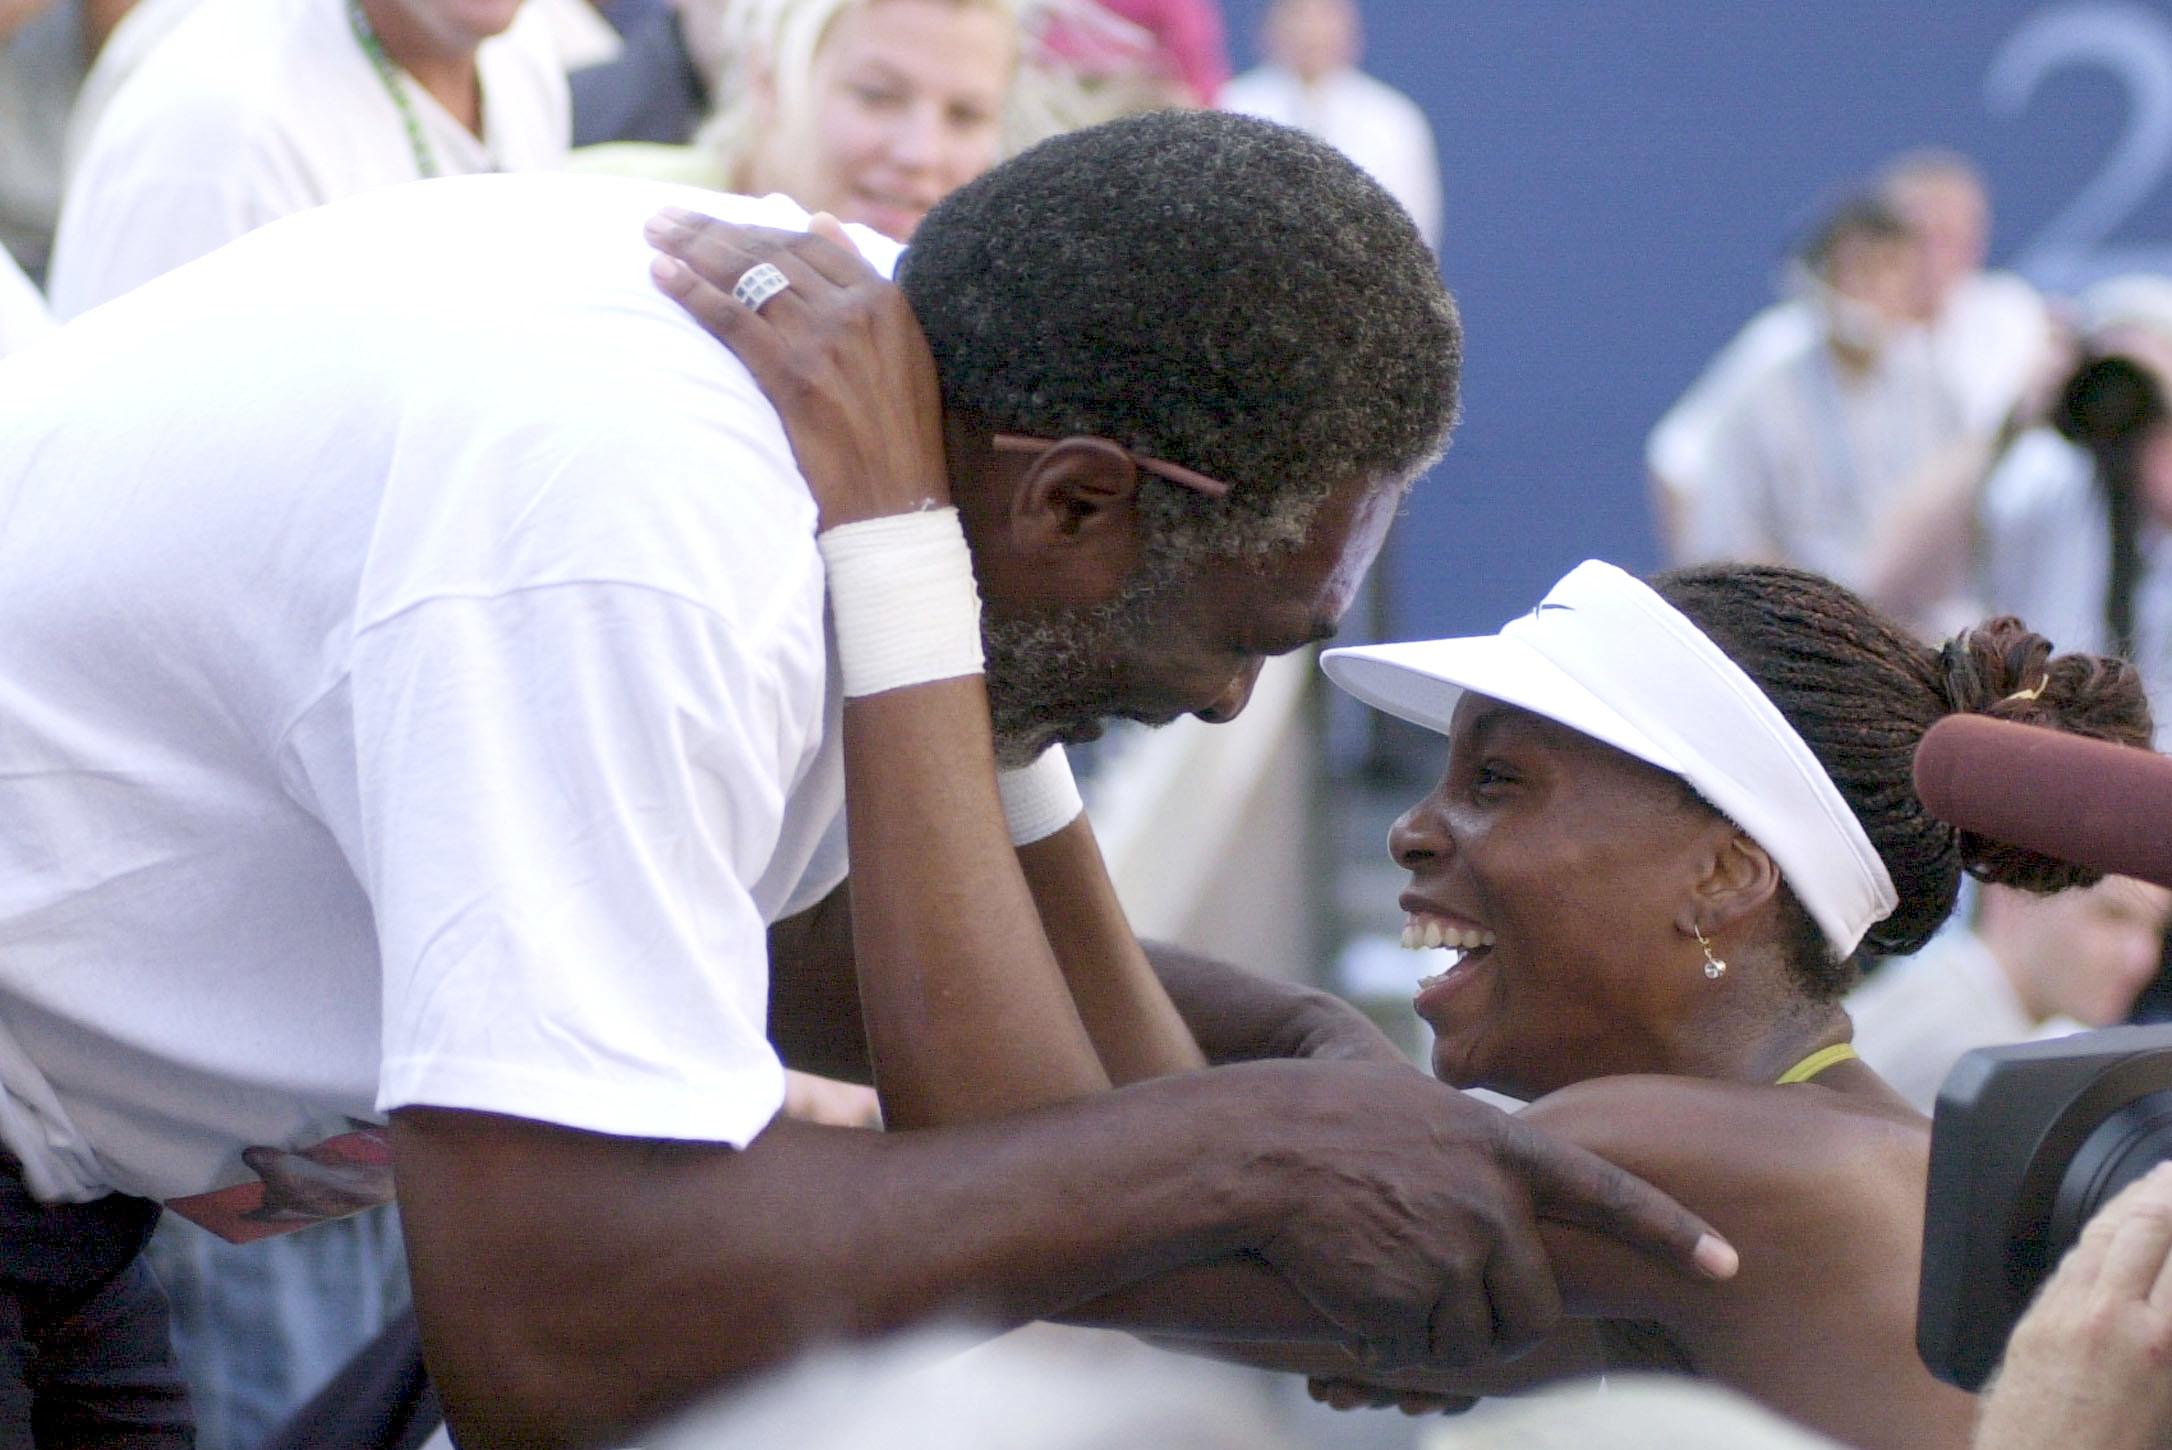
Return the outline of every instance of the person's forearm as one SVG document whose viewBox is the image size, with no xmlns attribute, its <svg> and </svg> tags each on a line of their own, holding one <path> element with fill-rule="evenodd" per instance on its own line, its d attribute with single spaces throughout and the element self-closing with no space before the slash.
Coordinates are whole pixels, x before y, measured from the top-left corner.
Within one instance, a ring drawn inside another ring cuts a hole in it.
<svg viewBox="0 0 2172 1450">
<path fill-rule="evenodd" d="M 986 691 L 975 674 L 847 700 L 844 729 L 854 944 L 863 1014 L 886 1121 L 899 1129 L 966 1122 L 1105 1090 L 1110 1084 L 1046 938 L 997 799 Z"/>
<path fill-rule="evenodd" d="M 1161 984 L 1209 1060 L 1218 1063 L 1281 1057 L 1310 1057 L 1401 1064 L 1408 1060 L 1384 1033 L 1353 1006 L 1330 993 L 1307 985 L 1262 976 L 1166 943 L 1148 942 L 1143 947 Z"/>
<path fill-rule="evenodd" d="M 1072 998 L 1110 1079 L 1120 1084 L 1203 1067 L 1207 1061 L 1129 927 L 1087 818 L 1082 814 L 1063 830 L 1021 849 L 1018 855 L 1051 947 L 1059 961 Z"/>
<path fill-rule="evenodd" d="M 463 1446 L 591 1444 L 622 1437 L 722 1383 L 781 1361 L 823 1339 L 876 1333 L 942 1314 L 1002 1328 L 1045 1315 L 1185 1261 L 1242 1251 L 1277 1215 L 1278 1176 L 1261 1161 L 1253 1114 L 1286 1086 L 1260 1068 L 1173 1078 L 994 1124 L 887 1136 L 777 1122 L 746 1150 L 612 1138 L 482 1114 L 411 1108 L 395 1113 L 392 1134 L 415 1289 L 431 1367 Z"/>
</svg>

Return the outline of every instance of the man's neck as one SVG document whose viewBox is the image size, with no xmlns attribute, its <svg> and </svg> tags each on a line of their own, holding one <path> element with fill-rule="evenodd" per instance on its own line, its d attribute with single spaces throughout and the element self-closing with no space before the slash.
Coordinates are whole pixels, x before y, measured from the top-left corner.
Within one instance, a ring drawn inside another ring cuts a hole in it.
<svg viewBox="0 0 2172 1450">
<path fill-rule="evenodd" d="M 387 56 L 473 135 L 482 136 L 481 90 L 474 45 L 449 42 L 420 23 L 412 13 L 394 0 L 357 0 Z"/>
</svg>

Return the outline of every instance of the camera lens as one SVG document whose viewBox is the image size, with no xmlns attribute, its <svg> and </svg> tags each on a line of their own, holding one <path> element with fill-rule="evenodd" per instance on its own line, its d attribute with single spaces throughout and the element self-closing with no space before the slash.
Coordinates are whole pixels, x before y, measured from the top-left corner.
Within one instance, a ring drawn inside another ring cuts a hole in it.
<svg viewBox="0 0 2172 1450">
<path fill-rule="evenodd" d="M 2073 1156 L 2059 1182 L 2047 1238 L 2048 1262 L 2054 1264 L 2078 1238 L 2083 1226 L 2111 1197 L 2162 1161 L 2172 1158 L 2172 1090 L 2159 1090 L 2125 1103 L 2096 1126 Z"/>
</svg>

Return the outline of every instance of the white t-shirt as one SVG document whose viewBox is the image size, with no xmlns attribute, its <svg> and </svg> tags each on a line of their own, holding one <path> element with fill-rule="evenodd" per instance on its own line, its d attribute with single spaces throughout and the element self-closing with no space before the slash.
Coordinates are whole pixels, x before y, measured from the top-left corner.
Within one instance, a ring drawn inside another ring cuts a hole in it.
<svg viewBox="0 0 2172 1450">
<path fill-rule="evenodd" d="M 417 180 L 423 173 L 401 111 L 351 29 L 344 0 L 205 0 L 171 30 L 114 92 L 70 178 L 47 287 L 57 317 L 69 318 L 278 217 L 379 186 Z M 439 175 L 545 169 L 558 165 L 570 141 L 570 101 L 548 26 L 524 9 L 509 30 L 481 45 L 476 56 L 483 97 L 483 140 L 471 134 L 411 78 L 397 76 Z"/>
<path fill-rule="evenodd" d="M 1969 429 L 1987 435 L 1999 427 L 2041 367 L 2054 338 L 2050 315 L 2040 294 L 2027 281 L 2009 272 L 1978 271 L 1957 284 L 1931 330 L 1935 360 Z"/>
<path fill-rule="evenodd" d="M 2062 651 L 2105 652 L 2109 643 L 2104 610 L 2110 570 L 2109 521 L 2089 455 L 2049 429 L 2036 429 L 2018 439 L 1987 482 L 1979 512 L 1981 547 L 1980 592 L 1992 612 L 2016 614 Z M 2133 658 L 2151 698 L 2158 750 L 2172 749 L 2172 531 L 2145 519 L 2140 537 L 2141 569 L 2133 597 Z"/>
<path fill-rule="evenodd" d="M 1928 335 L 1931 360 L 1946 389 L 1960 427 L 1987 435 L 2001 424 L 2035 373 L 2051 341 L 2050 319 L 2041 297 L 2023 279 L 2006 272 L 1980 272 L 1960 282 Z M 1816 342 L 1820 329 L 1814 306 L 1798 296 L 1764 308 L 1724 347 L 1653 429 L 1646 442 L 1646 467 L 1687 509 L 1710 473 L 1718 432 L 1743 395 Z"/>
<path fill-rule="evenodd" d="M 0 368 L 0 802 L 0 1132 L 42 1197 L 82 1197 L 110 1187 L 167 1200 L 251 1181 L 265 1150 L 308 1160 L 310 1144 L 408 1103 L 497 1111 L 609 1133 L 744 1144 L 782 1102 L 782 1070 L 766 1039 L 766 925 L 819 901 L 842 877 L 842 779 L 814 508 L 776 415 L 739 362 L 651 286 L 641 221 L 665 202 L 784 228 L 805 225 L 799 208 L 608 177 L 456 178 L 379 191 L 278 222 L 63 329 L 22 364 Z M 861 232 L 862 248 L 886 270 L 897 248 Z"/>
<path fill-rule="evenodd" d="M 1266 65 L 1234 78 L 1223 87 L 1217 103 L 1225 111 L 1251 115 L 1303 130 L 1336 148 L 1371 175 L 1410 212 L 1428 246 L 1438 251 L 1442 226 L 1442 194 L 1439 161 L 1433 132 L 1422 110 L 1408 96 L 1357 70 L 1338 71 L 1308 88 L 1294 72 Z"/>
<path fill-rule="evenodd" d="M 1709 472 L 1688 498 L 1683 520 L 1684 549 L 1692 560 L 1771 558 L 1819 572 L 1852 588 L 1861 588 L 1871 539 L 1920 467 L 1959 434 L 1960 418 L 1933 364 L 1930 346 L 1921 332 L 1896 335 L 1866 374 L 1843 372 L 1820 333 L 1738 390 L 1714 429 Z"/>
<path fill-rule="evenodd" d="M 1704 368 L 1691 386 L 1655 426 L 1646 444 L 1646 469 L 1686 505 L 1709 471 L 1715 432 L 1736 405 L 1737 399 L 1761 378 L 1817 342 L 1818 326 L 1812 307 L 1800 298 L 1771 305 L 1755 315 Z"/>
</svg>

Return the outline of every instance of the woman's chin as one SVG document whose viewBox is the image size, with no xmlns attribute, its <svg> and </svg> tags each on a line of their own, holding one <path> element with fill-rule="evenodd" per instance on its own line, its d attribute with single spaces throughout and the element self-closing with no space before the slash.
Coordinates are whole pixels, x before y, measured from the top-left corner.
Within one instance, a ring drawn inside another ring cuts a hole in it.
<svg viewBox="0 0 2172 1450">
<path fill-rule="evenodd" d="M 1543 1095 L 1545 1090 L 1523 1080 L 1520 1075 L 1483 1060 L 1477 1053 L 1447 1039 L 1436 1039 L 1432 1054 L 1432 1074 L 1441 1082 L 1460 1091 L 1480 1090 L 1527 1102 Z"/>
</svg>

